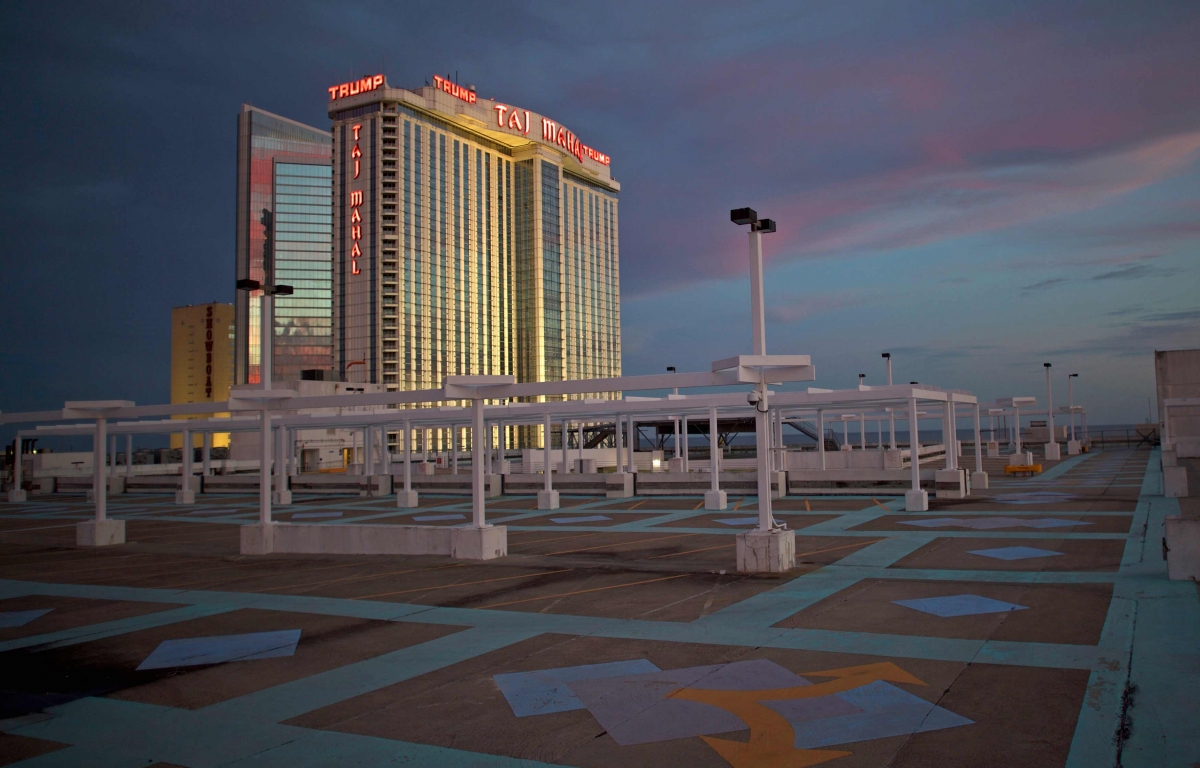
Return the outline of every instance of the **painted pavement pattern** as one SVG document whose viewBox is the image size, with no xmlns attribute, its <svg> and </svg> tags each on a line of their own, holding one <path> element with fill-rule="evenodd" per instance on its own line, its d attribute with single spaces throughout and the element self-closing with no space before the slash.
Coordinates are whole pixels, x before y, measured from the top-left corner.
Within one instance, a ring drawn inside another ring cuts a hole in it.
<svg viewBox="0 0 1200 768">
<path fill-rule="evenodd" d="M 1107 451 L 1066 459 L 1034 479 L 995 478 L 992 490 L 911 515 L 895 499 L 791 497 L 777 502 L 776 515 L 797 531 L 798 569 L 782 579 L 735 575 L 733 535 L 747 526 L 756 499 L 733 497 L 724 513 L 706 513 L 698 499 L 567 499 L 555 513 L 538 512 L 529 498 L 490 505 L 489 521 L 509 525 L 510 557 L 484 565 L 437 558 L 239 557 L 236 526 L 255 519 L 254 498 L 231 496 L 178 508 L 165 497 L 111 499 L 110 514 L 127 520 L 129 544 L 101 552 L 73 549 L 73 522 L 89 515 L 83 500 L 60 496 L 0 507 L 0 762 L 27 766 L 416 765 L 458 766 L 519 765 L 873 766 L 884 765 L 1189 766 L 1200 760 L 1200 733 L 1191 717 L 1200 702 L 1200 601 L 1195 584 L 1167 581 L 1161 554 L 1162 522 L 1179 504 L 1162 496 L 1156 451 Z M 349 522 L 463 524 L 470 499 L 425 497 L 419 510 L 397 510 L 386 500 L 300 496 L 276 517 L 336 525 Z"/>
</svg>

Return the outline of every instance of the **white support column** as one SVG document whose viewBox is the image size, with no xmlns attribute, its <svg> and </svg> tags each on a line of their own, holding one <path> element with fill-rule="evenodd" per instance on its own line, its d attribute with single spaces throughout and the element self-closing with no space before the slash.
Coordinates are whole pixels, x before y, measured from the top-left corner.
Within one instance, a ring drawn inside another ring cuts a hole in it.
<svg viewBox="0 0 1200 768">
<path fill-rule="evenodd" d="M 614 437 L 616 457 L 616 473 L 625 473 L 624 457 L 622 431 L 623 429 L 623 416 L 619 413 L 614 416 Z"/>
<path fill-rule="evenodd" d="M 911 397 L 908 406 L 909 412 L 908 419 L 910 451 L 911 480 L 912 486 L 905 496 L 905 509 L 909 512 L 921 512 L 928 511 L 928 494 L 920 486 L 919 435 L 919 425 L 917 413 L 917 398 Z"/>
<path fill-rule="evenodd" d="M 845 414 L 843 414 L 843 445 L 852 447 L 849 440 L 848 433 L 848 427 L 849 419 L 844 418 Z"/>
<path fill-rule="evenodd" d="M 107 443 L 107 429 L 106 418 L 97 418 L 94 440 L 94 456 L 93 491 L 95 503 L 95 521 L 98 527 L 106 520 L 106 508 L 107 486 L 105 472 L 105 455 Z"/>
<path fill-rule="evenodd" d="M 485 452 L 487 441 L 484 435 L 484 399 L 477 397 L 473 400 L 472 407 L 473 422 L 471 436 L 472 458 L 472 525 L 476 528 L 485 528 Z"/>
<path fill-rule="evenodd" d="M 1060 448 L 1056 441 L 1053 403 L 1052 394 L 1051 369 L 1047 363 L 1046 365 L 1047 405 L 1047 416 L 1048 440 L 1044 447 L 1045 453 L 1046 460 L 1059 460 L 1061 457 Z"/>
<path fill-rule="evenodd" d="M 362 474 L 368 477 L 374 475 L 374 458 L 373 454 L 374 432 L 374 426 L 367 425 L 362 427 L 363 445 L 363 451 Z"/>
<path fill-rule="evenodd" d="M 895 412 L 889 409 L 889 420 L 890 450 L 897 450 L 895 431 Z M 890 359 L 889 361 L 889 367 L 890 365 Z"/>
<path fill-rule="evenodd" d="M 628 457 L 629 473 L 635 473 L 638 471 L 635 458 L 636 451 L 639 446 L 640 441 L 633 415 L 629 413 L 626 417 L 626 421 L 628 432 Z"/>
<path fill-rule="evenodd" d="M 22 486 L 22 464 L 21 443 L 22 437 L 20 432 L 17 432 L 14 441 L 14 451 L 13 482 L 12 487 L 8 492 L 7 499 L 9 503 L 19 503 L 27 501 L 27 495 Z"/>
<path fill-rule="evenodd" d="M 117 462 L 116 439 L 116 435 L 112 434 L 109 438 L 109 449 L 107 459 L 108 476 L 114 476 L 116 473 Z"/>
<path fill-rule="evenodd" d="M 380 426 L 380 435 L 383 471 L 384 476 L 391 476 L 391 455 L 390 446 L 388 440 L 388 429 L 386 424 Z"/>
<path fill-rule="evenodd" d="M 676 417 L 672 419 L 674 432 L 674 454 L 675 458 L 681 458 L 680 431 L 680 419 Z"/>
<path fill-rule="evenodd" d="M 125 440 L 126 446 L 126 458 L 125 462 L 126 468 L 126 477 L 132 476 L 133 458 L 133 438 L 132 433 L 128 433 Z"/>
<path fill-rule="evenodd" d="M 450 430 L 450 436 L 452 456 L 452 474 L 458 475 L 459 446 L 459 429 L 457 425 L 451 425 Z"/>
<path fill-rule="evenodd" d="M 727 505 L 726 493 L 720 490 L 719 483 L 719 477 L 721 458 L 721 451 L 719 443 L 718 420 L 717 410 L 715 406 L 711 406 L 709 410 L 709 431 L 711 488 L 705 497 L 705 510 L 724 510 Z"/>
<path fill-rule="evenodd" d="M 553 489 L 552 480 L 551 417 L 548 409 L 543 416 L 543 450 L 544 472 L 544 488 L 538 495 L 538 510 L 550 510 L 559 508 L 559 493 Z"/>
<path fill-rule="evenodd" d="M 202 475 L 206 477 L 212 476 L 211 458 L 211 454 L 213 438 L 213 433 L 206 431 L 203 435 L 202 462 Z"/>
<path fill-rule="evenodd" d="M 689 472 L 689 451 L 690 447 L 689 434 L 689 420 L 687 415 L 683 415 L 681 427 L 682 435 L 682 469 L 685 473 Z"/>
<path fill-rule="evenodd" d="M 561 425 L 562 459 L 563 474 L 570 474 L 569 445 L 570 422 L 564 418 Z"/>
<path fill-rule="evenodd" d="M 186 428 L 182 431 L 181 452 L 181 481 L 179 489 L 175 495 L 175 504 L 189 505 L 195 503 L 194 492 L 191 487 L 193 470 L 193 445 L 192 432 Z"/>
<path fill-rule="evenodd" d="M 397 508 L 414 508 L 418 506 L 418 494 L 412 488 L 412 443 L 415 436 L 409 420 L 404 420 L 402 436 L 404 446 L 403 491 L 397 494 Z"/>
<path fill-rule="evenodd" d="M 825 427 L 823 410 L 818 409 L 817 414 L 818 420 L 818 424 L 817 428 L 818 436 L 817 440 L 818 444 L 819 460 L 819 466 L 822 471 L 826 470 L 826 447 L 824 437 L 824 433 Z"/>
<path fill-rule="evenodd" d="M 291 495 L 288 483 L 288 471 L 287 428 L 283 426 L 275 428 L 274 493 L 273 504 L 283 505 L 291 505 Z"/>
<path fill-rule="evenodd" d="M 260 417 L 260 485 L 259 524 L 265 527 L 271 525 L 271 420 L 269 406 L 265 399 Z M 264 539 L 268 534 L 264 531 Z"/>
<path fill-rule="evenodd" d="M 981 417 L 979 404 L 976 403 L 973 410 L 973 417 L 975 452 L 975 468 L 971 478 L 971 484 L 972 490 L 988 489 L 988 475 L 983 469 L 983 444 L 981 436 Z"/>
<path fill-rule="evenodd" d="M 775 471 L 780 472 L 785 471 L 784 461 L 785 457 L 785 452 L 783 440 L 783 419 L 782 408 L 775 408 L 775 441 L 776 447 L 774 467 Z"/>
<path fill-rule="evenodd" d="M 866 438 L 865 440 L 866 425 L 865 414 L 860 414 L 860 449 L 865 451 L 866 447 Z"/>
<path fill-rule="evenodd" d="M 941 431 L 942 443 L 945 449 L 945 469 L 951 469 L 955 468 L 956 462 L 956 453 L 953 442 L 953 436 L 951 432 L 951 411 L 952 407 L 950 402 L 946 401 L 943 405 L 943 416 L 941 422 Z"/>
<path fill-rule="evenodd" d="M 769 532 L 773 524 L 771 509 L 771 488 L 772 482 L 770 455 L 771 436 L 770 411 L 767 399 L 767 388 L 765 378 L 760 383 L 760 405 L 756 405 L 755 411 L 758 507 L 758 518 L 757 531 L 764 533 Z"/>
<path fill-rule="evenodd" d="M 76 525 L 76 545 L 81 546 L 101 546 L 121 544 L 125 543 L 125 524 L 123 520 L 107 520 L 107 480 L 104 460 L 108 441 L 106 418 L 97 417 L 93 440 L 93 488 L 92 493 L 95 505 L 95 514 L 93 519 Z M 20 462 L 20 433 L 18 433 L 16 459 Z M 19 482 L 19 473 L 15 477 Z"/>
</svg>

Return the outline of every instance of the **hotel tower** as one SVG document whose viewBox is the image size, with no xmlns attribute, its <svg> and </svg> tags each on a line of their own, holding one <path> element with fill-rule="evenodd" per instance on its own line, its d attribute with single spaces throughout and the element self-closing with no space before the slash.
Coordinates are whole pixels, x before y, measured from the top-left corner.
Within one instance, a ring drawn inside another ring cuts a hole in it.
<svg viewBox="0 0 1200 768">
<path fill-rule="evenodd" d="M 389 391 L 441 387 L 445 375 L 510 374 L 525 382 L 616 376 L 621 372 L 617 182 L 610 175 L 610 159 L 557 122 L 519 106 L 477 97 L 475 90 L 435 76 L 431 85 L 411 90 L 390 87 L 382 74 L 328 88 L 333 144 L 332 342 L 334 371 L 346 381 L 380 383 Z"/>
</svg>

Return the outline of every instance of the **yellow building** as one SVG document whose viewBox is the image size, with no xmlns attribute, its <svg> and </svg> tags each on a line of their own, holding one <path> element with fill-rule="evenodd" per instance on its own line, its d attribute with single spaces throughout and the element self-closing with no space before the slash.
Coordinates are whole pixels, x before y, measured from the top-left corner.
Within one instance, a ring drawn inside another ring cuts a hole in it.
<svg viewBox="0 0 1200 768">
<path fill-rule="evenodd" d="M 226 401 L 234 378 L 235 310 L 232 304 L 212 303 L 172 308 L 171 357 L 171 404 Z M 229 447 L 229 433 L 214 434 L 212 446 L 217 447 Z M 182 434 L 172 434 L 171 448 L 182 447 Z M 194 441 L 195 448 L 203 445 L 201 435 L 195 435 Z M 214 414 L 221 417 L 229 414 Z"/>
</svg>

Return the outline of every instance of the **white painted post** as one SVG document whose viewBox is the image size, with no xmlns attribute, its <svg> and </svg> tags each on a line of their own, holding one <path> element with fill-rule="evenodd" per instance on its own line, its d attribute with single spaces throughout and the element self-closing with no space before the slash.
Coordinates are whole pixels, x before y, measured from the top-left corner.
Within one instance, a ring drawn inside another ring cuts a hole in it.
<svg viewBox="0 0 1200 768">
<path fill-rule="evenodd" d="M 623 417 L 619 413 L 614 416 L 614 434 L 616 457 L 616 470 L 619 474 L 625 472 L 622 432 L 623 428 Z"/>
<path fill-rule="evenodd" d="M 551 437 L 551 423 L 549 410 L 544 413 L 543 423 L 544 435 L 543 443 L 544 465 L 544 491 L 549 492 L 553 490 L 552 485 L 552 476 Z"/>
<path fill-rule="evenodd" d="M 281 505 L 287 500 L 283 492 L 288 491 L 288 470 L 287 429 L 283 426 L 276 428 L 276 456 L 274 470 L 274 476 L 275 490 L 281 500 Z"/>
<path fill-rule="evenodd" d="M 927 494 L 923 492 L 920 486 L 919 433 L 917 402 L 916 397 L 910 397 L 908 405 L 908 421 L 910 437 L 910 449 L 911 489 L 906 495 L 905 511 L 927 511 L 928 507 Z"/>
<path fill-rule="evenodd" d="M 1075 432 L 1075 417 L 1073 409 L 1073 385 L 1072 376 L 1068 376 L 1068 392 L 1069 406 L 1070 428 L 1070 439 L 1073 443 L 1076 439 Z"/>
<path fill-rule="evenodd" d="M 126 477 L 132 476 L 133 458 L 133 437 L 131 432 L 126 435 L 126 458 L 125 462 L 126 466 Z"/>
<path fill-rule="evenodd" d="M 185 428 L 182 433 L 181 472 L 183 479 L 182 490 L 190 490 L 190 478 L 193 468 L 192 434 L 190 429 Z"/>
<path fill-rule="evenodd" d="M 561 425 L 562 457 L 563 474 L 570 473 L 569 448 L 569 442 L 570 422 L 564 418 Z"/>
<path fill-rule="evenodd" d="M 718 420 L 716 406 L 711 406 L 709 416 L 710 460 L 711 482 L 711 491 L 715 493 L 719 492 L 719 467 L 721 459 L 721 450 L 719 444 Z"/>
<path fill-rule="evenodd" d="M 866 426 L 865 414 L 860 413 L 860 449 L 865 451 L 866 447 L 866 441 L 865 436 Z"/>
<path fill-rule="evenodd" d="M 761 234 L 752 226 L 749 236 L 752 325 L 754 355 L 765 355 L 765 315 L 761 245 Z"/>
<path fill-rule="evenodd" d="M 850 442 L 848 436 L 848 424 L 849 420 L 845 418 L 842 419 L 843 425 L 843 444 L 850 445 Z"/>
<path fill-rule="evenodd" d="M 412 458 L 411 454 L 413 434 L 411 430 L 410 423 L 407 419 L 404 423 L 404 490 L 406 493 L 411 492 L 412 472 Z"/>
<path fill-rule="evenodd" d="M 105 451 L 107 443 L 107 433 L 106 420 L 98 417 L 96 425 L 94 440 L 94 463 L 93 490 L 95 502 L 95 520 L 98 525 L 106 519 L 106 501 L 107 491 L 105 473 Z"/>
<path fill-rule="evenodd" d="M 269 400 L 264 399 L 260 419 L 260 505 L 259 522 L 266 527 L 271 523 L 271 422 Z M 263 536 L 267 535 L 265 530 Z"/>
<path fill-rule="evenodd" d="M 682 423 L 681 427 L 683 443 L 682 448 L 682 467 L 684 473 L 689 472 L 689 450 L 690 446 L 689 437 L 689 424 L 688 415 L 682 416 Z"/>
<path fill-rule="evenodd" d="M 12 491 L 20 492 L 22 489 L 22 455 L 21 434 L 19 431 L 14 438 L 14 458 L 13 481 Z M 12 497 L 19 498 L 19 494 Z"/>
<path fill-rule="evenodd" d="M 895 412 L 889 409 L 890 450 L 897 450 L 895 427 Z"/>
<path fill-rule="evenodd" d="M 1014 403 L 1014 422 L 1013 429 L 1015 448 L 1015 453 L 1022 454 L 1021 432 L 1019 411 L 1019 407 Z"/>
<path fill-rule="evenodd" d="M 387 425 L 381 425 L 380 430 L 381 448 L 383 461 L 384 475 L 391 476 L 391 457 L 390 446 L 388 442 L 388 434 Z"/>
<path fill-rule="evenodd" d="M 782 408 L 775 408 L 775 428 L 776 460 L 774 464 L 775 471 L 785 471 L 784 461 L 785 453 L 783 442 L 783 419 Z"/>
<path fill-rule="evenodd" d="M 818 423 L 817 429 L 818 435 L 818 447 L 820 466 L 821 471 L 826 470 L 826 448 L 824 438 L 824 431 L 825 427 L 823 410 L 819 409 L 817 410 Z"/>
<path fill-rule="evenodd" d="M 1047 423 L 1049 430 L 1047 443 L 1056 443 L 1054 424 L 1054 414 L 1052 394 L 1051 369 L 1049 363 L 1045 365 L 1046 372 L 1047 394 Z"/>
<path fill-rule="evenodd" d="M 762 532 L 770 532 L 772 524 L 771 504 L 770 413 L 767 398 L 767 388 L 764 373 L 760 382 L 760 403 L 755 406 L 756 414 L 756 443 L 758 502 L 758 530 Z"/>
<path fill-rule="evenodd" d="M 484 400 L 480 397 L 476 397 L 473 402 L 472 455 L 472 523 L 475 528 L 485 527 L 485 458 L 484 454 L 486 442 L 484 434 Z"/>
<path fill-rule="evenodd" d="M 108 475 L 115 476 L 116 472 L 117 459 L 116 456 L 116 435 L 112 434 L 109 438 L 109 452 L 107 458 Z"/>
<path fill-rule="evenodd" d="M 945 449 L 945 469 L 954 469 L 956 464 L 956 453 L 953 443 L 953 436 L 951 433 L 952 415 L 952 408 L 951 404 L 948 400 L 944 402 L 943 411 L 943 416 L 941 422 L 941 432 L 942 442 Z"/>
<path fill-rule="evenodd" d="M 211 458 L 212 441 L 213 433 L 206 431 L 203 435 L 202 460 L 202 472 L 203 476 L 208 477 L 212 475 Z"/>
<path fill-rule="evenodd" d="M 626 418 L 628 433 L 628 445 L 629 471 L 634 474 L 638 471 L 635 458 L 636 459 L 635 455 L 640 443 L 640 439 L 637 430 L 633 415 L 629 413 Z"/>
<path fill-rule="evenodd" d="M 974 408 L 974 429 L 975 451 L 975 472 L 983 472 L 981 437 L 981 422 L 980 409 L 977 402 Z"/>
<path fill-rule="evenodd" d="M 680 422 L 678 417 L 672 419 L 674 432 L 674 454 L 675 458 L 680 458 L 681 454 L 680 437 Z"/>
</svg>

